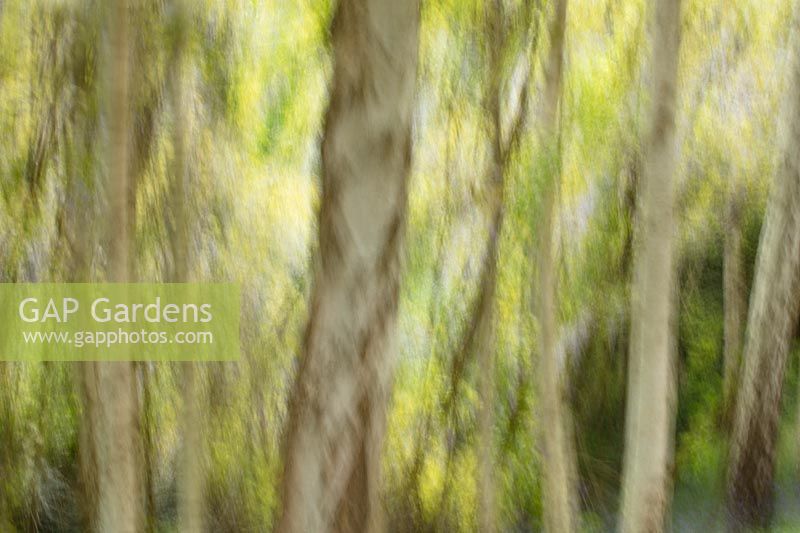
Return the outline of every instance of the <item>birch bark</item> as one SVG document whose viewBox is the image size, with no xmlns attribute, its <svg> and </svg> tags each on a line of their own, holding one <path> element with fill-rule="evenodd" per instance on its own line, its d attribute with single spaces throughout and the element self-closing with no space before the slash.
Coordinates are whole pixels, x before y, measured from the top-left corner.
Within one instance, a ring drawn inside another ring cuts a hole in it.
<svg viewBox="0 0 800 533">
<path fill-rule="evenodd" d="M 680 22 L 680 0 L 658 0 L 655 4 L 653 56 L 654 86 L 650 132 L 646 147 L 644 170 L 639 193 L 639 248 L 634 258 L 634 282 L 632 296 L 631 335 L 628 374 L 621 531 L 635 533 L 664 531 L 671 498 L 671 482 L 670 465 L 672 460 L 675 395 L 673 320 L 674 268 L 673 264 L 674 200 L 673 184 L 677 161 L 675 119 Z"/>
<path fill-rule="evenodd" d="M 331 97 L 325 121 L 322 145 L 322 196 L 319 217 L 318 265 L 310 306 L 310 316 L 290 405 L 284 452 L 284 471 L 281 491 L 283 507 L 277 530 L 281 532 L 376 532 L 383 528 L 380 494 L 380 460 L 394 368 L 394 338 L 406 218 L 407 182 L 411 166 L 411 133 L 416 77 L 420 12 L 418 1 L 370 0 L 340 0 L 331 31 L 334 64 Z"/>
</svg>

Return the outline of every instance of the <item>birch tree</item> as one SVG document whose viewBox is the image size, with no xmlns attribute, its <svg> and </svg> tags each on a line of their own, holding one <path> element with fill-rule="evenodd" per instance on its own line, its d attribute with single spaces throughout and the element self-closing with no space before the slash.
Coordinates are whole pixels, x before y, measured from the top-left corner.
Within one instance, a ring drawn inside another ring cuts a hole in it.
<svg viewBox="0 0 800 533">
<path fill-rule="evenodd" d="M 170 277 L 173 282 L 186 282 L 190 280 L 188 198 L 189 170 L 188 166 L 187 105 L 188 96 L 186 75 L 190 8 L 185 0 L 172 0 L 173 44 L 169 65 L 170 78 L 168 95 L 172 111 L 172 129 L 173 151 L 170 187 L 170 211 L 167 223 L 172 260 Z M 198 402 L 198 367 L 195 363 L 188 361 L 180 363 L 182 383 L 182 397 L 183 409 L 181 417 L 182 450 L 179 477 L 179 519 L 181 532 L 192 533 L 203 531 L 203 504 L 204 482 L 202 425 Z"/>
<path fill-rule="evenodd" d="M 746 329 L 742 372 L 734 419 L 728 469 L 728 508 L 734 529 L 767 526 L 773 510 L 774 476 L 780 404 L 787 359 L 794 326 L 800 305 L 798 294 L 800 290 L 800 154 L 796 148 L 800 138 L 800 42 L 797 17 L 800 13 L 795 12 L 792 28 L 793 63 L 790 69 L 785 117 L 784 146 L 766 210 L 759 245 Z"/>
<path fill-rule="evenodd" d="M 745 287 L 742 251 L 742 197 L 741 188 L 736 181 L 735 176 L 730 176 L 728 186 L 726 211 L 726 229 L 723 254 L 724 318 L 724 402 L 726 410 L 731 408 L 735 393 L 741 357 L 744 322 L 746 316 Z"/>
<path fill-rule="evenodd" d="M 280 532 L 377 531 L 383 528 L 380 498 L 380 461 L 394 366 L 394 339 L 407 203 L 407 181 L 411 167 L 412 149 L 411 131 L 416 79 L 420 11 L 418 1 L 396 2 L 389 0 L 340 0 L 331 29 L 334 68 L 330 101 L 325 120 L 322 144 L 322 196 L 319 214 L 318 263 L 310 305 L 310 316 L 289 409 L 284 455 L 284 470 L 281 492 L 283 509 L 277 526 Z"/>
<path fill-rule="evenodd" d="M 97 487 L 95 521 L 95 530 L 102 532 L 138 532 L 143 526 L 142 492 L 139 460 L 140 446 L 138 428 L 138 404 L 133 363 L 127 361 L 94 363 L 93 371 L 86 374 L 94 381 L 88 384 L 96 393 L 94 399 L 97 403 L 89 407 L 89 413 L 97 416 L 91 427 L 97 470 Z M 108 202 L 110 235 L 109 242 L 108 276 L 112 282 L 129 282 L 131 256 L 130 245 L 134 214 L 131 209 L 133 189 L 129 169 L 130 124 L 129 113 L 129 16 L 127 0 L 117 0 L 111 4 L 109 11 L 110 23 L 109 120 L 110 125 Z"/>
<path fill-rule="evenodd" d="M 670 463 L 672 458 L 672 431 L 674 423 L 674 381 L 672 324 L 673 318 L 673 264 L 674 198 L 673 183 L 677 160 L 676 149 L 675 117 L 680 20 L 680 0 L 658 0 L 655 5 L 653 52 L 653 91 L 650 130 L 647 140 L 643 175 L 639 190 L 638 248 L 634 260 L 634 278 L 632 292 L 631 335 L 628 372 L 628 387 L 626 413 L 626 435 L 624 457 L 621 531 L 628 532 L 663 531 L 671 497 Z"/>
<path fill-rule="evenodd" d="M 539 403 L 540 445 L 542 453 L 543 485 L 543 510 L 545 531 L 566 532 L 575 530 L 573 519 L 577 510 L 574 494 L 574 477 L 575 465 L 571 455 L 574 448 L 569 442 L 571 434 L 567 426 L 569 418 L 566 412 L 556 348 L 557 327 L 556 304 L 556 272 L 554 238 L 557 193 L 560 181 L 560 159 L 557 127 L 558 111 L 563 75 L 563 63 L 567 8 L 568 0 L 556 0 L 550 28 L 550 48 L 546 66 L 542 116 L 542 138 L 551 173 L 546 179 L 542 208 L 537 259 L 538 285 L 533 293 L 539 298 L 535 305 L 539 327 L 539 356 L 537 368 L 539 389 Z"/>
</svg>

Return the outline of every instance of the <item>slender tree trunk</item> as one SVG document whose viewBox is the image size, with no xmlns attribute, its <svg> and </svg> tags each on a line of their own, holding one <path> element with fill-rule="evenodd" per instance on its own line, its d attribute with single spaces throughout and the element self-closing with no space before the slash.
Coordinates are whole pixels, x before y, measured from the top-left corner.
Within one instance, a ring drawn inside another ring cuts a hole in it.
<svg viewBox="0 0 800 533">
<path fill-rule="evenodd" d="M 130 361 L 96 363 L 90 375 L 95 382 L 86 384 L 96 390 L 97 405 L 89 410 L 98 417 L 91 425 L 97 467 L 97 496 L 96 529 L 101 532 L 139 532 L 143 526 L 140 467 L 139 416 L 134 367 Z M 129 209 L 132 190 L 129 172 L 129 37 L 128 6 L 126 0 L 118 0 L 112 3 L 110 11 L 111 21 L 110 113 L 109 207 L 110 221 L 109 279 L 116 282 L 129 282 L 131 255 L 129 251 L 131 238 L 130 231 L 134 215 Z"/>
<path fill-rule="evenodd" d="M 732 404 L 735 394 L 741 357 L 744 323 L 746 312 L 742 249 L 741 194 L 732 176 L 729 185 L 726 216 L 727 220 L 724 244 L 723 264 L 724 292 L 724 402 L 726 412 L 733 413 Z"/>
<path fill-rule="evenodd" d="M 545 187 L 539 235 L 538 266 L 537 309 L 539 325 L 539 361 L 536 367 L 539 379 L 540 443 L 542 452 L 543 484 L 543 509 L 545 530 L 551 532 L 572 532 L 576 526 L 572 519 L 577 509 L 574 493 L 574 462 L 571 457 L 573 449 L 569 442 L 571 434 L 567 427 L 568 417 L 565 412 L 567 408 L 563 398 L 563 390 L 556 350 L 557 327 L 556 308 L 556 287 L 557 281 L 553 238 L 557 191 L 560 183 L 560 156 L 558 146 L 557 120 L 563 73 L 564 40 L 566 25 L 567 0 L 557 0 L 550 30 L 550 51 L 545 75 L 544 106 L 542 119 L 543 140 L 547 155 L 553 163 L 550 167 L 551 175 Z"/>
<path fill-rule="evenodd" d="M 385 412 L 390 394 L 394 365 L 394 338 L 407 203 L 407 181 L 411 166 L 411 127 L 418 49 L 419 5 L 417 1 L 371 0 L 340 0 L 332 28 L 334 71 L 322 145 L 322 198 L 319 216 L 319 259 L 303 351 L 291 399 L 284 452 L 284 471 L 281 490 L 283 508 L 278 524 L 279 532 L 378 531 L 383 528 L 380 494 L 380 460 L 385 428 Z"/>
<path fill-rule="evenodd" d="M 110 216 L 111 237 L 109 243 L 109 254 L 108 273 L 110 280 L 118 282 L 128 282 L 131 271 L 130 264 L 131 230 L 134 214 L 130 208 L 135 191 L 132 190 L 133 181 L 130 175 L 130 93 L 129 70 L 130 47 L 129 38 L 129 11 L 128 0 L 113 0 L 110 5 L 110 43 L 111 47 L 109 77 L 110 146 L 109 169 L 110 173 L 108 205 Z"/>
<path fill-rule="evenodd" d="M 783 157 L 778 169 L 766 211 L 760 240 L 753 288 L 750 301 L 741 378 L 736 407 L 729 460 L 728 483 L 728 505 L 733 529 L 768 525 L 773 509 L 773 484 L 781 394 L 792 333 L 798 313 L 800 286 L 800 152 L 796 149 L 800 138 L 800 37 L 797 11 L 793 25 L 794 63 L 791 68 L 787 111 L 784 115 L 788 122 Z"/>
<path fill-rule="evenodd" d="M 171 281 L 176 282 L 189 282 L 189 223 L 186 206 L 189 175 L 188 168 L 187 116 L 186 109 L 186 54 L 189 8 L 185 0 L 173 0 L 174 32 L 174 46 L 170 63 L 171 76 L 169 93 L 173 115 L 173 143 L 174 151 L 172 168 L 170 220 L 168 224 L 172 256 L 172 266 Z M 181 390 L 183 407 L 181 418 L 182 452 L 179 476 L 179 518 L 181 531 L 185 533 L 198 533 L 203 530 L 203 505 L 204 483 L 202 423 L 199 409 L 197 389 L 199 367 L 194 362 L 183 362 L 180 366 L 183 381 Z"/>
<path fill-rule="evenodd" d="M 634 282 L 632 295 L 631 338 L 629 358 L 621 531 L 634 533 L 663 531 L 665 527 L 666 517 L 671 498 L 670 464 L 672 460 L 675 391 L 672 330 L 674 274 L 673 265 L 673 182 L 676 166 L 676 143 L 675 126 L 676 84 L 679 50 L 680 0 L 658 0 L 655 4 L 655 36 L 653 49 L 654 87 L 651 130 L 646 149 L 644 170 L 640 190 L 639 247 L 634 258 Z"/>
<path fill-rule="evenodd" d="M 139 466 L 138 415 L 133 367 L 131 362 L 95 363 L 94 375 L 99 403 L 89 413 L 95 412 L 98 418 L 91 427 L 94 431 L 93 439 L 97 463 L 97 493 L 96 530 L 102 532 L 139 532 L 143 526 L 140 470 Z"/>
</svg>

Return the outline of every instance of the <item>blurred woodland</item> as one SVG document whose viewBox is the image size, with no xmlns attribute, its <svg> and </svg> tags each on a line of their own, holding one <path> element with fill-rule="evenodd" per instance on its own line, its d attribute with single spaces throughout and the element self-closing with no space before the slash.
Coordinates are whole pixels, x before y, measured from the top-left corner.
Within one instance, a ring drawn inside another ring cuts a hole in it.
<svg viewBox="0 0 800 533">
<path fill-rule="evenodd" d="M 223 363 L 0 362 L 0 532 L 342 532 L 800 531 L 800 350 L 800 0 L 0 0 L 0 282 L 231 281 L 241 285 L 241 359 Z"/>
</svg>

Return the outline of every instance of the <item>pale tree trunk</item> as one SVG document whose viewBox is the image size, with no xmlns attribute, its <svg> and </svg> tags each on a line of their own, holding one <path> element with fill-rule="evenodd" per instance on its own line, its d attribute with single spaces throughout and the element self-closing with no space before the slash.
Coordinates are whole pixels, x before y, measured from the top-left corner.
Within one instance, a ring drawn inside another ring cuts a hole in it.
<svg viewBox="0 0 800 533">
<path fill-rule="evenodd" d="M 89 413 L 98 417 L 91 424 L 93 445 L 96 456 L 97 473 L 96 530 L 103 532 L 139 532 L 142 527 L 142 493 L 139 463 L 140 446 L 138 427 L 138 406 L 134 368 L 130 361 L 95 363 L 92 371 L 84 375 L 94 381 L 87 384 L 98 404 L 90 407 Z M 110 6 L 111 67 L 109 72 L 110 102 L 109 216 L 110 220 L 109 280 L 116 282 L 128 282 L 131 257 L 129 250 L 131 238 L 130 231 L 134 215 L 129 211 L 130 197 L 133 193 L 129 172 L 129 26 L 127 1 L 118 0 Z"/>
<path fill-rule="evenodd" d="M 554 237 L 557 195 L 560 181 L 560 157 L 558 145 L 557 120 L 563 73 L 563 61 L 567 6 L 567 0 L 557 0 L 550 30 L 550 49 L 545 75 L 542 124 L 543 144 L 547 152 L 546 156 L 552 162 L 543 197 L 537 259 L 538 285 L 534 293 L 539 296 L 536 308 L 539 325 L 539 358 L 537 368 L 539 391 L 539 439 L 542 456 L 544 528 L 549 532 L 567 532 L 575 530 L 577 524 L 572 520 L 577 514 L 574 473 L 576 468 L 572 456 L 574 448 L 570 443 L 572 433 L 567 426 L 569 421 L 556 351 L 557 319 L 556 291 L 557 279 L 555 262 Z"/>
<path fill-rule="evenodd" d="M 322 196 L 319 217 L 318 262 L 303 350 L 291 399 L 283 459 L 282 508 L 277 530 L 284 533 L 341 531 L 366 532 L 384 529 L 380 498 L 380 461 L 394 367 L 394 341 L 407 203 L 407 181 L 411 167 L 412 144 L 411 135 L 418 49 L 419 7 L 418 1 L 370 0 L 340 0 L 334 20 L 331 35 L 334 58 L 333 78 L 322 143 Z"/>
<path fill-rule="evenodd" d="M 794 55 L 788 84 L 789 92 L 785 116 L 787 121 L 784 151 L 771 192 L 761 234 L 747 323 L 742 372 L 737 400 L 729 460 L 728 483 L 728 505 L 733 529 L 768 525 L 773 507 L 773 483 L 781 396 L 788 353 L 800 302 L 800 166 L 800 152 L 796 149 L 800 138 L 800 39 L 798 35 L 798 12 L 793 23 Z"/>
<path fill-rule="evenodd" d="M 189 6 L 186 0 L 173 0 L 173 16 L 174 46 L 170 63 L 170 81 L 169 94 L 173 116 L 173 156 L 171 177 L 169 235 L 172 254 L 171 282 L 189 282 L 189 222 L 187 212 L 187 194 L 189 175 L 188 164 L 187 119 L 186 104 L 188 96 L 186 88 L 186 47 L 189 28 Z M 182 443 L 178 488 L 180 530 L 185 533 L 198 533 L 203 530 L 203 505 L 204 483 L 202 423 L 199 410 L 197 386 L 199 369 L 195 363 L 188 361 L 180 364 L 182 379 L 182 400 L 181 429 Z"/>
<path fill-rule="evenodd" d="M 732 413 L 741 357 L 744 323 L 746 314 L 745 291 L 742 251 L 742 226 L 741 215 L 742 199 L 740 188 L 732 175 L 728 183 L 723 261 L 724 305 L 724 404 L 727 412 Z"/>
<path fill-rule="evenodd" d="M 653 55 L 654 89 L 649 139 L 646 146 L 644 170 L 640 190 L 638 230 L 639 247 L 634 258 L 634 278 L 632 292 L 631 335 L 629 358 L 621 531 L 634 533 L 663 531 L 671 498 L 671 472 L 675 399 L 673 321 L 673 230 L 674 175 L 676 168 L 676 144 L 675 119 L 677 67 L 679 52 L 680 0 L 658 0 L 655 4 Z"/>
</svg>

